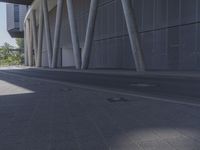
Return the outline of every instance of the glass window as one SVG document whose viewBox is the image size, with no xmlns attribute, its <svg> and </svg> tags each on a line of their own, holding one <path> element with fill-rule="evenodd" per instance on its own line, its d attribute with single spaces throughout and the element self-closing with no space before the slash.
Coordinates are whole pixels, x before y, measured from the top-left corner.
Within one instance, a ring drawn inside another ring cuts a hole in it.
<svg viewBox="0 0 200 150">
<path fill-rule="evenodd" d="M 19 21 L 19 5 L 14 5 L 14 20 L 17 24 Z"/>
</svg>

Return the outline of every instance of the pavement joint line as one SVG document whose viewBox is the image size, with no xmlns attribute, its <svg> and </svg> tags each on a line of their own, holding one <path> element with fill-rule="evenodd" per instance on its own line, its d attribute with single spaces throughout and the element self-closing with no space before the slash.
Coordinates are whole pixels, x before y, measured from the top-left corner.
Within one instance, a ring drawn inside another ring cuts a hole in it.
<svg viewBox="0 0 200 150">
<path fill-rule="evenodd" d="M 158 101 L 167 103 L 171 103 L 175 104 L 184 105 L 195 107 L 200 107 L 200 104 L 197 104 L 189 102 L 183 102 L 174 100 L 170 100 L 166 98 L 157 97 L 148 95 L 144 95 L 132 93 L 128 93 L 123 91 L 117 91 L 113 89 L 105 89 L 95 86 L 89 86 L 73 83 L 59 81 L 47 79 L 43 79 L 35 77 L 28 77 L 24 75 L 21 75 L 13 73 L 9 73 L 1 71 L 0 72 L 0 73 L 12 76 L 18 77 L 35 80 L 58 84 L 70 86 L 76 88 L 85 89 L 95 91 L 107 93 L 117 94 L 122 95 L 131 96 L 140 98 L 149 99 L 153 101 Z"/>
</svg>

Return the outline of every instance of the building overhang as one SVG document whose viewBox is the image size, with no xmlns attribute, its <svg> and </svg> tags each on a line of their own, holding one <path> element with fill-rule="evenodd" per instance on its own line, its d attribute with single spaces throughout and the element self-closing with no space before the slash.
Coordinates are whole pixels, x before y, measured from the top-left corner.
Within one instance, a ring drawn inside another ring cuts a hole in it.
<svg viewBox="0 0 200 150">
<path fill-rule="evenodd" d="M 19 31 L 19 29 L 10 29 L 12 30 L 8 30 L 8 32 L 12 38 L 24 38 L 24 32 L 23 31 Z"/>
<path fill-rule="evenodd" d="M 31 5 L 34 0 L 0 0 L 0 2 L 12 3 L 26 5 Z"/>
</svg>

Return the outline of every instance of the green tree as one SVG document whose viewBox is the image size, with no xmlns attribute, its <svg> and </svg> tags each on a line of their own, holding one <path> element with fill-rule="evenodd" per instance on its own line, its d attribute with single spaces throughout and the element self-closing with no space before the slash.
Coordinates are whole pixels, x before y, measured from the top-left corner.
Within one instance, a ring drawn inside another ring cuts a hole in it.
<svg viewBox="0 0 200 150">
<path fill-rule="evenodd" d="M 16 41 L 16 43 L 19 49 L 24 49 L 24 39 L 22 38 L 17 38 Z"/>
<path fill-rule="evenodd" d="M 22 60 L 22 56 L 20 52 L 18 51 L 16 51 L 15 52 L 14 47 L 7 43 L 4 43 L 4 45 L 0 47 L 0 65 L 2 66 L 13 65 L 17 65 L 21 64 L 23 59 Z"/>
<path fill-rule="evenodd" d="M 0 52 L 0 58 L 5 59 L 10 55 L 10 49 L 13 49 L 14 47 L 7 43 L 3 43 L 5 44 L 2 46 L 1 45 Z"/>
</svg>

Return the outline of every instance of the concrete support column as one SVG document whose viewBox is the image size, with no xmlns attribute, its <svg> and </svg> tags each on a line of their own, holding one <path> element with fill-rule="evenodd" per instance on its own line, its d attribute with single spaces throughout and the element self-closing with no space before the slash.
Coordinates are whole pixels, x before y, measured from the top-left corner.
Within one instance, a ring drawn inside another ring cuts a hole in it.
<svg viewBox="0 0 200 150">
<path fill-rule="evenodd" d="M 27 45 L 27 37 L 26 39 L 27 35 L 26 37 L 27 32 L 26 29 L 27 31 L 26 27 L 26 23 L 24 23 L 24 65 L 27 66 L 28 66 L 28 55 L 27 50 L 28 52 Z"/>
<path fill-rule="evenodd" d="M 47 0 L 43 0 L 43 7 L 44 21 L 45 29 L 46 41 L 47 45 L 48 57 L 48 61 L 49 67 L 51 67 L 52 57 L 52 42 L 50 28 L 49 22 L 49 18 L 48 7 Z"/>
<path fill-rule="evenodd" d="M 33 38 L 33 42 L 34 54 L 35 64 L 36 66 L 37 58 L 38 44 L 38 40 L 37 42 L 38 39 L 37 32 L 36 17 L 36 12 L 34 9 L 31 14 L 31 19 L 32 25 L 31 23 L 32 27 Z"/>
<path fill-rule="evenodd" d="M 81 52 L 79 42 L 78 36 L 77 27 L 76 21 L 74 13 L 73 0 L 66 0 L 68 13 L 70 27 L 72 42 L 74 56 L 76 69 L 81 69 Z"/>
<path fill-rule="evenodd" d="M 136 70 L 139 72 L 144 72 L 145 70 L 145 66 L 143 52 L 140 43 L 138 30 L 133 8 L 132 7 L 131 0 L 121 0 L 121 1 L 123 8 L 124 13 L 127 26 L 129 37 L 131 45 L 133 55 L 136 67 Z"/>
<path fill-rule="evenodd" d="M 41 1 L 39 16 L 39 27 L 38 31 L 39 29 L 38 34 L 38 49 L 37 56 L 36 67 L 41 67 L 42 65 L 42 55 L 43 41 L 43 32 L 44 24 L 43 9 L 43 4 Z"/>
<path fill-rule="evenodd" d="M 31 66 L 33 65 L 33 54 L 32 56 L 33 51 L 32 53 L 33 47 L 33 43 L 32 39 L 34 39 L 32 37 L 31 26 L 29 18 L 26 22 L 27 23 L 26 26 L 27 30 L 27 34 L 26 38 L 27 36 L 28 50 L 28 65 Z"/>
<path fill-rule="evenodd" d="M 82 63 L 82 69 L 88 69 L 90 56 L 92 45 L 94 34 L 95 25 L 97 13 L 98 4 L 98 0 L 91 0 L 89 15 L 87 28 L 86 33 L 85 42 L 83 50 Z"/>
<path fill-rule="evenodd" d="M 56 20 L 55 29 L 54 40 L 53 53 L 52 64 L 52 68 L 56 68 L 58 63 L 58 53 L 60 49 L 60 34 L 62 22 L 62 16 L 63 8 L 63 4 L 64 0 L 57 0 L 57 5 Z"/>
</svg>

